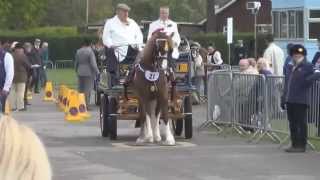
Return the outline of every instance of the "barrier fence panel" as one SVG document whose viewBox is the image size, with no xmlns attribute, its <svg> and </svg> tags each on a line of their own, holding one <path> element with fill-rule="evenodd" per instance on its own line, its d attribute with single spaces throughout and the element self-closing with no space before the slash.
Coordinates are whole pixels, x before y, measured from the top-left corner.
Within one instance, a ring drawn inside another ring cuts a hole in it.
<svg viewBox="0 0 320 180">
<path fill-rule="evenodd" d="M 264 76 L 258 75 L 254 75 L 237 73 L 233 73 L 233 79 L 232 83 L 233 91 L 234 117 L 234 123 L 236 128 L 238 128 L 240 134 L 243 134 L 240 132 L 253 134 L 252 139 L 260 132 L 262 134 L 265 127 L 265 103 L 265 80 Z"/>
<path fill-rule="evenodd" d="M 311 139 L 316 139 L 320 140 L 320 125 L 319 127 L 320 119 L 320 81 L 316 81 L 310 89 L 309 94 L 309 101 L 310 105 L 308 109 L 307 116 L 308 134 L 308 138 Z"/>
<path fill-rule="evenodd" d="M 209 91 L 208 91 L 207 114 L 207 121 L 200 126 L 200 129 L 206 127 L 213 126 L 219 130 L 219 133 L 222 132 L 222 127 L 221 129 L 220 125 L 225 124 L 231 124 L 232 122 L 232 86 L 232 72 L 228 71 L 218 71 L 211 73 L 208 77 L 208 87 Z"/>
<path fill-rule="evenodd" d="M 287 118 L 287 112 L 281 108 L 281 98 L 284 88 L 285 80 L 283 76 L 268 76 L 244 74 L 233 71 L 216 71 L 208 75 L 208 91 L 207 114 L 207 121 L 199 127 L 202 128 L 212 126 L 216 128 L 221 132 L 224 130 L 221 127 L 222 124 L 227 124 L 234 128 L 241 134 L 249 132 L 253 132 L 252 140 L 257 137 L 256 142 L 260 141 L 266 134 L 273 140 L 283 144 L 288 140 L 290 134 L 289 125 Z M 308 95 L 310 104 L 307 114 L 308 136 L 309 140 L 311 139 L 320 140 L 320 81 L 316 81 L 311 87 Z M 314 147 L 309 141 L 308 143 L 313 147 Z"/>
<path fill-rule="evenodd" d="M 266 111 L 267 113 L 266 130 L 269 131 L 273 132 L 274 137 L 281 143 L 287 140 L 289 133 L 289 126 L 287 118 L 287 114 L 285 110 L 282 110 L 281 105 L 281 98 L 284 88 L 285 80 L 283 76 L 267 76 L 266 79 Z M 279 133 L 284 135 L 284 137 L 281 137 L 278 135 Z"/>
</svg>

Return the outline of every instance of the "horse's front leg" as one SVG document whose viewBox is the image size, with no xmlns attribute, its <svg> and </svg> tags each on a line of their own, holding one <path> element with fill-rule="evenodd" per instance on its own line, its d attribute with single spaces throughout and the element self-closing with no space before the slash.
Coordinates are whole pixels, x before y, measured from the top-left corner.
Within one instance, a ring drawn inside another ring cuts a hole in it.
<svg viewBox="0 0 320 180">
<path fill-rule="evenodd" d="M 162 111 L 163 117 L 165 128 L 165 139 L 163 143 L 165 145 L 170 146 L 174 146 L 175 144 L 175 139 L 174 137 L 170 126 L 170 122 L 168 116 L 168 100 L 164 100 L 162 106 Z"/>
<path fill-rule="evenodd" d="M 143 118 L 140 132 L 140 135 L 136 141 L 136 144 L 139 145 L 143 145 L 147 143 L 153 143 L 153 137 L 151 123 L 151 115 L 149 111 L 146 109 L 150 109 L 145 107 L 147 106 L 145 105 L 141 105 L 144 106 L 142 109 L 140 117 Z"/>
</svg>

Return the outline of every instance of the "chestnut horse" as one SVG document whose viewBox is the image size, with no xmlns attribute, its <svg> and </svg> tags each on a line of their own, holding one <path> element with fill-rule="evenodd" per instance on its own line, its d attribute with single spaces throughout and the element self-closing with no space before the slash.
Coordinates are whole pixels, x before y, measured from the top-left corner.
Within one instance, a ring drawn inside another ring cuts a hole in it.
<svg viewBox="0 0 320 180">
<path fill-rule="evenodd" d="M 165 132 L 163 145 L 175 145 L 175 140 L 171 130 L 170 123 L 168 117 L 169 83 L 166 72 L 163 68 L 163 64 L 166 60 L 167 64 L 168 53 L 172 50 L 172 35 L 169 36 L 160 31 L 156 31 L 148 41 L 143 51 L 142 57 L 139 63 L 135 67 L 135 73 L 133 79 L 133 88 L 139 100 L 140 110 L 140 116 L 141 126 L 140 135 L 136 141 L 137 145 L 142 145 L 146 143 L 160 143 L 162 140 L 160 133 L 160 124 L 159 126 L 160 116 L 163 119 L 165 127 Z"/>
</svg>

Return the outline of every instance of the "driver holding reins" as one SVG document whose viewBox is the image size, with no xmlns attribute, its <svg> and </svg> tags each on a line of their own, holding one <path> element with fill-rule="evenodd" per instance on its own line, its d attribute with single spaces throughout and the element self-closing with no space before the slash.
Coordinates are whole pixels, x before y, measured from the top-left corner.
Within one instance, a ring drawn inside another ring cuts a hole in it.
<svg viewBox="0 0 320 180">
<path fill-rule="evenodd" d="M 107 70 L 110 74 L 111 78 L 111 86 L 118 85 L 119 69 L 119 63 L 133 64 L 143 42 L 143 35 L 140 28 L 136 22 L 132 19 L 128 17 L 129 15 L 130 7 L 125 4 L 118 4 L 116 8 L 116 15 L 112 18 L 107 20 L 104 27 L 102 39 L 103 43 L 106 47 L 107 64 Z"/>
</svg>

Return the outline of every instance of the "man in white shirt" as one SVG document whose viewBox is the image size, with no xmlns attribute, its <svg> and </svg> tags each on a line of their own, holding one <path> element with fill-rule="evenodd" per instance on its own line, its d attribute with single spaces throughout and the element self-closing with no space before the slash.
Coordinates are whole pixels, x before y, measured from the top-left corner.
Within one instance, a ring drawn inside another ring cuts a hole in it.
<svg viewBox="0 0 320 180">
<path fill-rule="evenodd" d="M 263 57 L 264 58 L 268 61 L 268 68 L 274 75 L 281 76 L 283 75 L 283 67 L 285 63 L 285 55 L 282 49 L 274 43 L 273 37 L 274 36 L 270 35 L 266 37 L 266 43 L 268 43 L 268 47 L 265 51 Z"/>
<path fill-rule="evenodd" d="M 217 50 L 213 44 L 212 44 L 208 46 L 207 51 L 208 49 L 207 60 L 208 70 L 210 71 L 218 69 L 220 69 L 220 65 L 224 64 L 223 63 L 223 61 L 220 51 Z"/>
<path fill-rule="evenodd" d="M 165 6 L 161 6 L 163 7 L 160 7 L 159 15 L 159 19 L 151 23 L 149 27 L 148 38 L 149 40 L 154 32 L 160 29 L 163 29 L 163 33 L 164 32 L 168 35 L 173 35 L 172 38 L 172 40 L 174 44 L 173 50 L 169 55 L 169 66 L 173 68 L 174 69 L 175 68 L 174 63 L 175 65 L 175 60 L 179 58 L 179 53 L 178 48 L 180 44 L 181 40 L 178 30 L 178 28 L 177 23 L 169 19 L 170 13 L 169 7 Z"/>
<path fill-rule="evenodd" d="M 4 112 L 6 100 L 10 90 L 12 83 L 14 75 L 14 63 L 12 55 L 4 50 L 2 47 L 2 43 L 0 40 L 0 106 L 1 110 L 0 112 Z"/>
<path fill-rule="evenodd" d="M 106 52 L 108 65 L 108 71 L 111 75 L 111 86 L 116 85 L 118 81 L 119 63 L 125 63 L 132 64 L 139 51 L 140 46 L 143 44 L 143 35 L 140 28 L 136 22 L 132 19 L 128 17 L 129 15 L 130 7 L 125 4 L 118 4 L 116 10 L 116 15 L 112 18 L 107 21 L 104 27 L 103 35 L 102 37 L 103 43 L 107 48 Z"/>
</svg>

